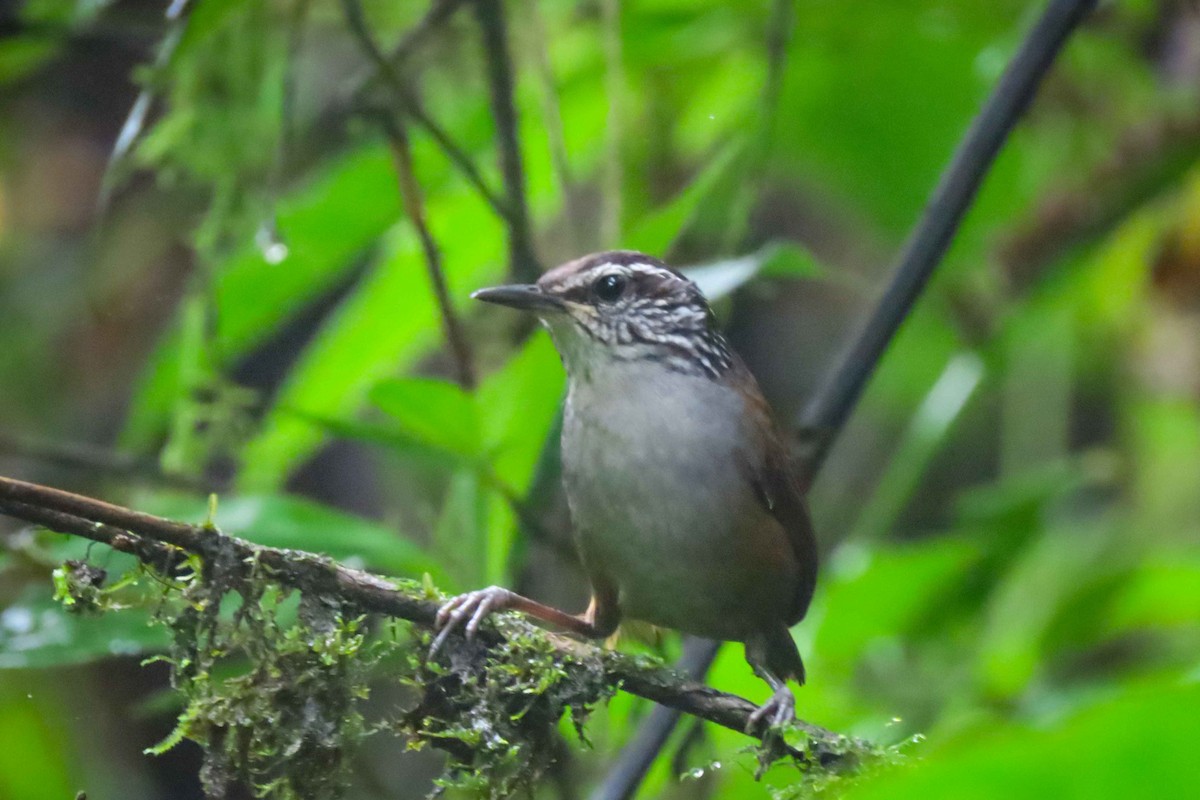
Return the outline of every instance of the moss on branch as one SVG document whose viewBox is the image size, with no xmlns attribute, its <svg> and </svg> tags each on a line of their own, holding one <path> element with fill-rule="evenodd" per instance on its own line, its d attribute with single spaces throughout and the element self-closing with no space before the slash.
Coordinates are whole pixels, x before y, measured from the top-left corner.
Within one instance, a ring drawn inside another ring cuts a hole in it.
<svg viewBox="0 0 1200 800">
<path fill-rule="evenodd" d="M 0 477 L 0 512 L 64 533 L 90 538 L 137 557 L 157 609 L 156 620 L 173 630 L 173 644 L 165 658 L 185 702 L 176 731 L 152 751 L 161 752 L 188 737 L 206 750 L 202 777 L 211 796 L 222 797 L 234 782 L 246 783 L 265 797 L 333 799 L 345 790 L 358 745 L 368 736 L 384 732 L 402 737 L 410 747 L 437 747 L 450 757 L 442 783 L 466 788 L 481 796 L 501 797 L 534 784 L 560 751 L 559 724 L 565 715 L 580 733 L 590 711 L 621 689 L 740 732 L 755 706 L 747 700 L 690 681 L 650 659 L 617 653 L 541 629 L 510 613 L 485 623 L 475 641 L 452 636 L 434 662 L 427 659 L 430 626 L 442 597 L 428 584 L 379 577 L 310 553 L 265 547 L 225 535 L 211 525 L 195 526 L 147 515 L 60 490 Z M 852 772 L 881 751 L 871 745 L 798 721 L 791 731 L 771 733 L 757 751 L 765 763 L 788 757 L 806 776 Z M 114 607 L 103 585 L 108 576 L 85 562 L 69 562 L 56 575 L 57 596 L 76 610 L 102 611 Z M 407 686 L 410 700 L 385 718 L 367 721 L 365 701 L 382 680 Z"/>
</svg>

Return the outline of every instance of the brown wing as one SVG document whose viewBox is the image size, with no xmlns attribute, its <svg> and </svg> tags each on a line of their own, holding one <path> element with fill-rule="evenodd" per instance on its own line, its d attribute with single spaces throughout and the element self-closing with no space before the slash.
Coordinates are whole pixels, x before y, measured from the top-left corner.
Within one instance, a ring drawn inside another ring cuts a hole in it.
<svg viewBox="0 0 1200 800">
<path fill-rule="evenodd" d="M 772 419 L 769 408 L 755 381 L 745 366 L 738 363 L 732 372 L 742 374 L 734 378 L 753 389 L 747 395 L 748 438 L 759 445 L 742 454 L 745 471 L 760 502 L 780 524 L 786 533 L 796 558 L 799 570 L 799 579 L 793 607 L 789 611 L 786 621 L 789 626 L 801 620 L 808 609 L 815 587 L 818 564 L 817 545 L 809 513 L 784 444 Z"/>
</svg>

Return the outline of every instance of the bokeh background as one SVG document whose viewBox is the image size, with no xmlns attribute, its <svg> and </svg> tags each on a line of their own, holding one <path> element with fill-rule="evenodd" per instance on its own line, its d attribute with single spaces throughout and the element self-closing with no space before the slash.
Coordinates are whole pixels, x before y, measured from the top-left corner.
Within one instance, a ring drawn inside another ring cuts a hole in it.
<svg viewBox="0 0 1200 800">
<path fill-rule="evenodd" d="M 700 270 L 727 327 L 784 421 L 794 421 L 882 287 L 891 261 L 955 145 L 1044 3 L 1025 0 L 753 0 L 545 0 L 505 3 L 522 192 L 500 168 L 506 129 L 491 105 L 496 68 L 480 33 L 498 29 L 470 3 L 303 0 L 76 0 L 30 0 L 0 5 L 0 473 L 88 493 L 145 510 L 201 521 L 209 491 L 219 492 L 218 523 L 228 532 L 270 544 L 315 550 L 390 574 L 432 577 L 446 592 L 499 583 L 572 608 L 585 599 L 555 478 L 553 430 L 564 379 L 545 335 L 466 299 L 471 290 L 609 246 L 641 249 Z M 811 680 L 798 694 L 802 718 L 901 749 L 903 765 L 827 791 L 851 797 L 1186 797 L 1200 775 L 1200 140 L 1200 6 L 1187 0 L 1106 1 L 1073 38 L 995 166 L 942 267 L 893 345 L 810 494 L 826 564 L 812 613 L 795 631 Z M 188 742 L 160 757 L 141 754 L 172 730 L 176 710 L 163 665 L 139 666 L 166 641 L 141 609 L 91 619 L 67 614 L 51 600 L 51 567 L 84 546 L 0 519 L 0 798 L 199 798 L 198 749 Z M 425 210 L 478 382 L 460 388 L 417 233 L 399 197 L 395 154 L 379 116 L 400 109 L 406 91 L 457 145 L 495 196 L 525 196 L 531 238 L 512 247 L 507 223 L 412 113 L 402 114 Z M 644 797 L 763 797 L 742 736 L 684 724 L 651 770 Z M 585 798 L 650 707 L 623 694 L 592 717 L 589 748 L 573 745 L 538 796 Z M 440 760 L 375 736 L 358 758 L 356 797 L 423 797 Z M 714 686 L 761 701 L 766 691 L 730 646 L 709 675 Z M 384 78 L 350 20 L 358 20 L 382 53 L 404 52 Z M 680 644 L 669 632 L 649 648 L 673 659 Z M 532 506 L 539 524 L 519 525 L 514 506 Z M 767 785 L 786 788 L 798 775 L 781 767 Z M 373 704 L 402 702 L 382 687 Z"/>
</svg>

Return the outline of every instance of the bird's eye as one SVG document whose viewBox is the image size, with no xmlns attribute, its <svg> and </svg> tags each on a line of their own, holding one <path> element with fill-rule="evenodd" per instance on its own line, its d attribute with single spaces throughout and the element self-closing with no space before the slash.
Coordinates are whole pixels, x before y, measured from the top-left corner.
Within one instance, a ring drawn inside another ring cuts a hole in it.
<svg viewBox="0 0 1200 800">
<path fill-rule="evenodd" d="M 627 283 L 624 276 L 617 274 L 607 274 L 597 279 L 594 283 L 592 289 L 595 296 L 600 300 L 606 302 L 613 302 L 620 298 L 624 291 Z"/>
</svg>

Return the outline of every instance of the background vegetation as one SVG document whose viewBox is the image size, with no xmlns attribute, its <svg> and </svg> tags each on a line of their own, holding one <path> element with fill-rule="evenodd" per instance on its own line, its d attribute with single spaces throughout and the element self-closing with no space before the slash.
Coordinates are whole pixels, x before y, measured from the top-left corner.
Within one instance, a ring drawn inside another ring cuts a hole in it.
<svg viewBox="0 0 1200 800">
<path fill-rule="evenodd" d="M 564 377 L 550 343 L 507 314 L 471 306 L 468 292 L 604 247 L 635 247 L 695 266 L 782 419 L 794 419 L 871 300 L 945 161 L 1043 3 L 1024 0 L 723 3 L 691 0 L 506 3 L 214 0 L 162 3 L 29 0 L 0 18 L 0 472 L 199 522 L 215 489 L 221 529 L 263 544 L 314 550 L 388 574 L 431 579 L 450 593 L 496 582 L 572 608 L 584 601 L 553 466 L 553 429 Z M 812 680 L 797 696 L 804 719 L 883 744 L 905 742 L 906 764 L 828 790 L 851 797 L 1184 796 L 1195 784 L 1200 705 L 1200 12 L 1193 2 L 1109 1 L 1074 37 L 993 171 L 940 272 L 896 341 L 810 495 L 826 563 L 813 611 L 795 631 Z M 51 569 L 86 547 L 5 521 L 0 587 L 0 798 L 199 797 L 198 748 L 188 742 L 158 757 L 141 753 L 170 733 L 177 710 L 162 664 L 139 665 L 167 643 L 144 609 L 86 618 L 52 601 Z M 685 723 L 654 766 L 645 796 L 761 797 L 744 736 Z M 574 741 L 538 796 L 586 797 L 650 706 L 623 693 L 591 716 L 586 747 Z M 355 796 L 424 797 L 441 761 L 376 736 L 357 757 Z M 468 357 L 448 346 L 411 195 L 402 197 L 406 146 Z M 714 686 L 761 701 L 766 692 L 730 646 L 709 675 Z M 515 108 L 506 123 L 504 64 L 494 49 L 499 11 L 507 19 Z M 383 714 L 406 698 L 383 681 L 370 700 Z M 678 655 L 675 634 L 651 645 L 623 644 Z M 120 560 L 93 547 L 90 559 L 119 573 Z M 382 72 L 371 48 L 403 55 Z M 781 767 L 767 781 L 782 788 L 797 776 Z M 455 142 L 455 158 L 422 117 Z"/>
</svg>

